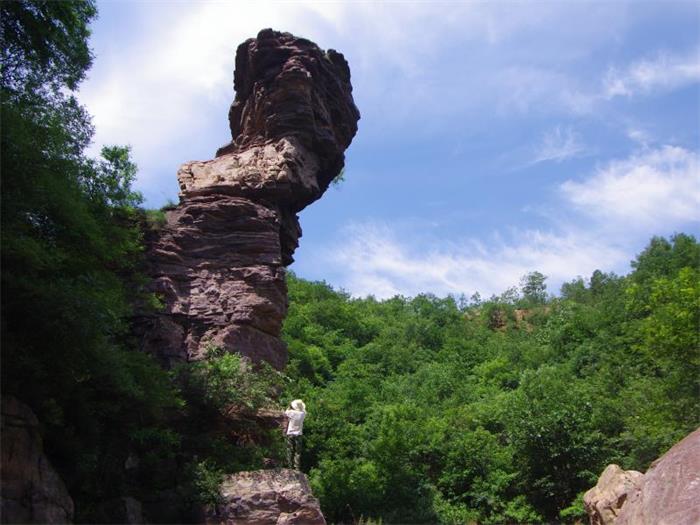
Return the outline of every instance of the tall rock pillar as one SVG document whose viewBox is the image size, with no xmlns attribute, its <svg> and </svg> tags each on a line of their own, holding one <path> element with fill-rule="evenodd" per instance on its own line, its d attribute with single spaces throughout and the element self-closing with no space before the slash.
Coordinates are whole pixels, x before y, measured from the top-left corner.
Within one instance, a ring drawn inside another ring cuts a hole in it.
<svg viewBox="0 0 700 525">
<path fill-rule="evenodd" d="M 235 98 L 228 113 L 232 140 L 217 151 L 215 159 L 185 163 L 177 173 L 181 203 L 166 215 L 166 225 L 149 239 L 149 272 L 153 280 L 153 289 L 165 305 L 164 311 L 140 321 L 144 349 L 157 357 L 165 366 L 202 358 L 209 344 L 239 353 L 255 361 L 265 360 L 280 370 L 286 364 L 286 348 L 279 336 L 287 308 L 285 267 L 290 264 L 301 233 L 297 213 L 322 196 L 344 165 L 344 152 L 356 133 L 359 113 L 353 101 L 349 67 L 343 55 L 333 50 L 324 51 L 308 40 L 267 29 L 238 46 L 234 77 Z"/>
</svg>

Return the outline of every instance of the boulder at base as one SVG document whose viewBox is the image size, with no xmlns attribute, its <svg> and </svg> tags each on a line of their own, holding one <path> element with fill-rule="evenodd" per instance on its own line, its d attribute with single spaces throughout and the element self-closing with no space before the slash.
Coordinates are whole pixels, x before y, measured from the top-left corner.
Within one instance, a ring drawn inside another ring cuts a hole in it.
<svg viewBox="0 0 700 525">
<path fill-rule="evenodd" d="M 624 471 L 616 465 L 611 465 L 606 468 L 596 487 L 588 491 L 584 497 L 584 503 L 592 525 L 694 525 L 700 524 L 700 428 L 679 442 L 653 463 L 647 472 L 642 476 L 634 471 Z"/>
<path fill-rule="evenodd" d="M 589 515 L 591 525 L 608 525 L 613 523 L 619 514 L 622 507 L 631 493 L 640 486 L 644 477 L 642 473 L 632 470 L 626 471 L 617 465 L 613 464 L 607 466 L 595 487 L 586 492 L 584 499 L 585 508 Z"/>
<path fill-rule="evenodd" d="M 227 477 L 221 486 L 222 501 L 214 507 L 208 509 L 205 522 L 208 525 L 325 525 L 326 521 L 322 515 L 318 501 L 313 496 L 306 477 L 303 473 L 288 469 L 276 469 L 242 472 Z"/>
</svg>

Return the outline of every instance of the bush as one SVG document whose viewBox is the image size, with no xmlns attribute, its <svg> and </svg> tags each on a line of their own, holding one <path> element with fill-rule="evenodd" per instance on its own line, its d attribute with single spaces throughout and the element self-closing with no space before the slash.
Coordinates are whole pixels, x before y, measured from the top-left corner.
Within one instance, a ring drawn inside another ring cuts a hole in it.
<svg viewBox="0 0 700 525">
<path fill-rule="evenodd" d="M 182 386 L 186 398 L 193 402 L 199 403 L 218 411 L 244 412 L 254 414 L 259 408 L 275 406 L 275 398 L 281 387 L 282 375 L 267 363 L 263 362 L 255 366 L 248 359 L 214 346 L 209 346 L 206 351 L 206 356 L 203 360 L 181 365 L 175 369 L 174 375 Z"/>
</svg>

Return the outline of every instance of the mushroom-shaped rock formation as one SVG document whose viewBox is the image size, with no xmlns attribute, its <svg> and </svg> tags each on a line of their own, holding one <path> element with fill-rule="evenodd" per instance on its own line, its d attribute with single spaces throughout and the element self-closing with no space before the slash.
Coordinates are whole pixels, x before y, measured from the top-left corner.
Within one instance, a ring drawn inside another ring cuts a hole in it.
<svg viewBox="0 0 700 525">
<path fill-rule="evenodd" d="M 219 149 L 215 159 L 185 163 L 178 172 L 180 204 L 166 214 L 166 223 L 160 231 L 151 233 L 149 240 L 149 272 L 153 279 L 153 289 L 166 306 L 163 312 L 141 318 L 139 326 L 144 349 L 158 357 L 166 367 L 178 362 L 201 359 L 210 345 L 282 368 L 286 362 L 286 349 L 279 337 L 287 306 L 285 267 L 290 264 L 301 233 L 297 213 L 322 195 L 344 166 L 344 152 L 356 133 L 359 113 L 353 101 L 349 67 L 341 53 L 321 50 L 316 44 L 289 34 L 266 29 L 237 47 L 234 81 L 236 96 L 228 115 L 233 141 Z"/>
</svg>

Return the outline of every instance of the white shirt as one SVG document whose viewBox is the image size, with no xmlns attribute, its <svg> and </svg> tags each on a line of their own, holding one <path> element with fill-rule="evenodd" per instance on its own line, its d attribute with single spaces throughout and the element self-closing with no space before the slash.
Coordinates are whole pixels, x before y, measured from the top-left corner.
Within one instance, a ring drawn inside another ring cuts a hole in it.
<svg viewBox="0 0 700 525">
<path fill-rule="evenodd" d="M 290 436 L 297 436 L 302 435 L 303 422 L 306 414 L 306 412 L 293 409 L 288 409 L 284 412 L 288 419 L 288 425 L 286 434 Z"/>
</svg>

